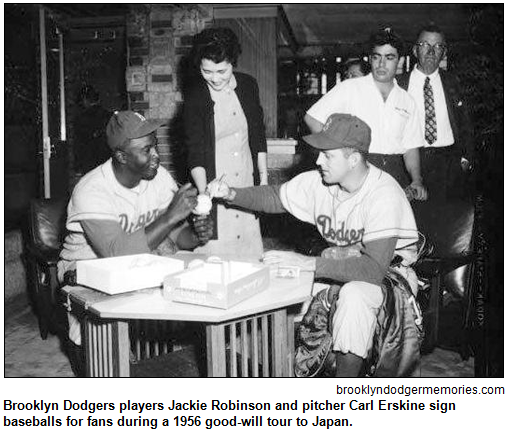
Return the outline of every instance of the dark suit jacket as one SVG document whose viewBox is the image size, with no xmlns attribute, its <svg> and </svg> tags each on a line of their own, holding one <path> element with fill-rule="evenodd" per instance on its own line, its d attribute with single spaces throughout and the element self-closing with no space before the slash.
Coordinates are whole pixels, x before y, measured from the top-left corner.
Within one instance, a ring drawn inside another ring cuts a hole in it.
<svg viewBox="0 0 507 432">
<path fill-rule="evenodd" d="M 207 85 L 203 78 L 199 78 L 190 88 L 184 97 L 183 114 L 185 137 L 185 143 L 187 147 L 188 160 L 188 169 L 199 166 L 206 168 L 208 182 L 216 177 L 215 164 L 215 139 L 213 102 Z M 260 103 L 257 81 L 252 77 L 246 74 L 234 72 L 237 83 L 235 90 L 247 120 L 249 145 L 251 150 L 254 168 L 254 177 L 257 185 L 258 181 L 257 153 L 267 151 L 263 113 Z"/>
<path fill-rule="evenodd" d="M 473 153 L 474 147 L 471 122 L 468 107 L 460 91 L 459 85 L 455 77 L 446 71 L 440 69 L 439 73 L 441 78 L 450 122 L 455 142 L 454 144 L 462 156 L 469 160 L 473 160 Z M 408 91 L 410 76 L 409 72 L 396 76 L 397 84 L 404 89 Z"/>
</svg>

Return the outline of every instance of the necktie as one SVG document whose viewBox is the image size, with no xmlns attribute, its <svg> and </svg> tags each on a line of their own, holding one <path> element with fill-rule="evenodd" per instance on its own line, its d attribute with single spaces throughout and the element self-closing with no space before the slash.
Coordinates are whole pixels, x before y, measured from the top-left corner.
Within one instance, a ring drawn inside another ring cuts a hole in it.
<svg viewBox="0 0 507 432">
<path fill-rule="evenodd" d="M 428 143 L 432 144 L 436 141 L 437 137 L 437 129 L 435 112 L 433 92 L 429 77 L 426 77 L 423 89 L 424 93 L 425 120 L 425 138 Z"/>
</svg>

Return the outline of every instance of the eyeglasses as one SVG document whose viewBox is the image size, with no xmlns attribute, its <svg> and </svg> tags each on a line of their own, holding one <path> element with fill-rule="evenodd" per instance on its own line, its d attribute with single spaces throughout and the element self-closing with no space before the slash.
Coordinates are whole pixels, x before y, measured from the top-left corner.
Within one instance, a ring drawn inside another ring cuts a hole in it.
<svg viewBox="0 0 507 432">
<path fill-rule="evenodd" d="M 437 44 L 432 45 L 427 42 L 419 42 L 415 45 L 426 51 L 430 50 L 430 48 L 431 48 L 436 51 L 442 51 L 446 49 L 446 45 L 444 44 L 437 43 Z"/>
</svg>

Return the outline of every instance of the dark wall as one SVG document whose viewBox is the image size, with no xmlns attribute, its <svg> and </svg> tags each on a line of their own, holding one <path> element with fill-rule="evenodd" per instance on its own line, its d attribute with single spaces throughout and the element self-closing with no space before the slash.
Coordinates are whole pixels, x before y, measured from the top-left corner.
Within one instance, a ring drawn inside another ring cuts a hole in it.
<svg viewBox="0 0 507 432">
<path fill-rule="evenodd" d="M 125 24 L 121 17 L 113 20 L 102 17 L 84 19 L 83 24 L 47 9 L 46 26 L 47 70 L 49 117 L 49 133 L 53 150 L 51 158 L 51 197 L 67 196 L 74 183 L 73 161 L 74 119 L 82 114 L 76 102 L 80 88 L 84 85 L 91 85 L 99 92 L 102 103 L 108 110 L 125 109 L 127 105 L 125 86 Z M 5 164 L 5 229 L 20 227 L 31 198 L 43 196 L 42 123 L 39 40 L 39 10 L 36 4 L 6 4 L 4 8 L 5 66 L 4 156 Z M 65 93 L 67 140 L 62 143 L 60 133 L 60 79 L 57 23 L 55 19 L 59 20 L 59 31 L 63 32 L 65 66 Z"/>
<path fill-rule="evenodd" d="M 28 206 L 30 198 L 38 194 L 39 181 L 37 155 L 37 151 L 40 133 L 39 97 L 36 52 L 36 30 L 33 26 L 34 18 L 34 6 L 6 4 L 4 8 L 4 25 L 5 73 L 4 146 L 5 176 L 4 192 L 5 208 L 5 229 L 18 226 Z"/>
<path fill-rule="evenodd" d="M 76 172 L 83 174 L 106 160 L 109 156 L 104 130 L 112 111 L 127 109 L 127 96 L 125 79 L 126 63 L 125 20 L 120 17 L 114 18 L 98 17 L 93 19 L 87 18 L 69 20 L 70 28 L 66 35 L 66 97 L 68 137 L 72 167 L 71 176 Z M 92 107 L 86 107 L 80 97 L 84 88 L 91 88 L 98 98 L 97 104 Z"/>
</svg>

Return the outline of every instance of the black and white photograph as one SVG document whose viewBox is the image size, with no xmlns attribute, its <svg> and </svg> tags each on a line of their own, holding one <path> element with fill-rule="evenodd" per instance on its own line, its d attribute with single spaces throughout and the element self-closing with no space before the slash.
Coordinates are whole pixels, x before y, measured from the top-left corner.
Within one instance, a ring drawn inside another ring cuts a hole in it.
<svg viewBox="0 0 507 432">
<path fill-rule="evenodd" d="M 319 385 L 344 385 L 352 377 L 356 385 L 401 385 L 407 378 L 414 385 L 450 378 L 450 385 L 473 384 L 483 378 L 504 378 L 504 3 L 68 3 L 4 3 L 4 94 L 3 98 L 4 180 L 4 386 L 17 386 L 15 378 L 58 378 L 44 383 L 79 388 L 66 378 L 206 378 L 202 380 L 156 381 L 158 387 L 222 386 L 207 378 L 292 378 L 265 386 Z M 308 406 L 310 426 L 352 426 L 345 419 L 325 420 L 312 399 Z M 242 407 L 250 381 L 227 380 L 230 400 Z M 274 418 L 252 417 L 252 426 L 290 426 Z M 96 395 L 125 381 L 93 381 Z M 449 402 L 434 396 L 440 414 L 455 409 Z M 349 410 L 374 410 L 358 397 Z M 297 404 L 307 390 L 282 400 Z M 151 426 L 133 421 L 118 426 Z M 84 426 L 69 419 L 62 426 Z M 2 397 L 15 401 L 6 389 Z M 170 425 L 180 427 L 182 416 Z"/>
</svg>

